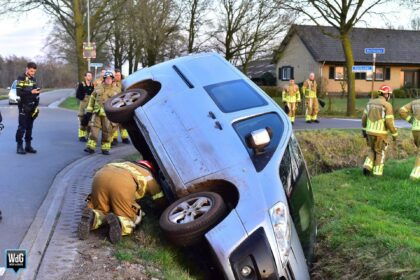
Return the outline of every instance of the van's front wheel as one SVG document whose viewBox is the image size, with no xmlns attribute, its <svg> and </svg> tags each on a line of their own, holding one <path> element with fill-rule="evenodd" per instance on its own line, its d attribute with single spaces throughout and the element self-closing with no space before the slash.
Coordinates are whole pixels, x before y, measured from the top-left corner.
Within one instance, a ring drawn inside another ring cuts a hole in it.
<svg viewBox="0 0 420 280">
<path fill-rule="evenodd" d="M 129 122 L 132 117 L 135 109 L 140 106 L 146 103 L 150 95 L 143 89 L 133 89 L 118 94 L 108 99 L 104 106 L 105 111 L 108 118 L 111 122 L 118 123 L 124 123 Z"/>
<path fill-rule="evenodd" d="M 191 194 L 180 199 L 171 204 L 163 213 L 160 218 L 160 227 L 170 241 L 177 245 L 186 246 L 191 246 L 201 241 L 205 233 L 220 222 L 225 216 L 227 212 L 226 206 L 222 198 L 219 194 L 212 192 L 200 192 Z"/>
</svg>

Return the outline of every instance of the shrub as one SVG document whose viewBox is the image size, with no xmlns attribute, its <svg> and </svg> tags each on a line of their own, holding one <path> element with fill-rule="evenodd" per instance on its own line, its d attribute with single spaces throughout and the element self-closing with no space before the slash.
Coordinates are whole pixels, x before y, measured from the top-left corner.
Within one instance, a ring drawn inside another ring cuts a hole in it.
<svg viewBox="0 0 420 280">
<path fill-rule="evenodd" d="M 279 97 L 281 97 L 281 91 L 278 87 L 274 86 L 260 86 L 261 89 L 268 95 L 272 98 Z"/>
<path fill-rule="evenodd" d="M 401 88 L 399 89 L 397 89 L 393 90 L 393 94 L 395 98 L 407 98 L 407 94 L 406 90 L 405 90 Z"/>
</svg>

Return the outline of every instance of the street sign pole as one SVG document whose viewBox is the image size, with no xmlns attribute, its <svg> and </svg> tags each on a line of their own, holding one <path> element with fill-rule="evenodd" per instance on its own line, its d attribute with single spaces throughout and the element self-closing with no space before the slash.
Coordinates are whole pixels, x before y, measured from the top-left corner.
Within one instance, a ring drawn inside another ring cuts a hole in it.
<svg viewBox="0 0 420 280">
<path fill-rule="evenodd" d="M 90 46 L 90 1 L 88 0 L 87 3 L 87 38 L 88 46 Z M 88 71 L 90 71 L 90 67 L 91 57 L 87 58 L 88 66 Z"/>
<path fill-rule="evenodd" d="M 376 57 L 376 53 L 373 53 L 372 56 L 373 56 L 373 60 L 372 75 L 372 79 L 371 94 L 371 98 L 373 98 L 374 84 L 374 82 L 376 78 L 376 71 L 375 67 Z"/>
</svg>

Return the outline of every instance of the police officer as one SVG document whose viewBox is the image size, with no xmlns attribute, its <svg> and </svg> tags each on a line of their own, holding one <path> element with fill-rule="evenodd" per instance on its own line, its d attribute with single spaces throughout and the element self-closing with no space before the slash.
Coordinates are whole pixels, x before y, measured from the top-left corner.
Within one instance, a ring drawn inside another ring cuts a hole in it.
<svg viewBox="0 0 420 280">
<path fill-rule="evenodd" d="M 296 107 L 296 103 L 302 102 L 301 101 L 300 93 L 299 91 L 299 87 L 295 84 L 294 79 L 291 79 L 288 86 L 283 89 L 282 96 L 283 102 L 287 105 L 289 110 L 288 115 L 289 118 L 292 124 L 293 125 L 295 121 Z"/>
<path fill-rule="evenodd" d="M 315 75 L 314 73 L 310 73 L 309 77 L 310 78 L 305 81 L 303 85 L 302 90 L 305 95 L 306 115 L 306 122 L 309 123 L 313 122 L 318 123 L 319 123 L 317 116 L 319 109 L 317 95 L 317 84 L 315 79 Z"/>
<path fill-rule="evenodd" d="M 112 129 L 110 121 L 107 118 L 105 114 L 104 107 L 105 102 L 111 97 L 115 95 L 119 90 L 118 88 L 113 85 L 114 76 L 112 72 L 106 71 L 103 77 L 103 83 L 96 87 L 91 95 L 86 111 L 91 114 L 88 114 L 90 121 L 90 130 L 89 139 L 86 146 L 85 151 L 91 154 L 95 151 L 97 143 L 99 136 L 99 132 L 102 131 L 101 140 L 101 149 L 103 154 L 109 155 L 109 151 L 111 147 L 110 142 L 112 138 Z"/>
<path fill-rule="evenodd" d="M 40 89 L 37 85 L 35 74 L 37 70 L 37 65 L 33 62 L 28 62 L 25 73 L 17 78 L 16 92 L 20 99 L 18 102 L 19 117 L 18 118 L 19 125 L 16 133 L 17 151 L 18 154 L 34 153 L 38 152 L 31 146 L 33 123 L 39 112 L 38 108 Z M 26 143 L 24 150 L 23 148 L 23 137 Z"/>
<path fill-rule="evenodd" d="M 128 132 L 121 124 L 112 123 L 113 129 L 113 136 L 112 145 L 116 145 L 118 142 L 118 131 L 120 131 L 121 137 L 122 142 L 126 144 L 130 144 L 130 142 Z M 115 74 L 114 85 L 120 89 L 120 93 L 122 90 L 122 80 L 123 78 L 120 70 L 118 69 L 114 69 Z"/>
<path fill-rule="evenodd" d="M 388 130 L 390 131 L 395 142 L 398 133 L 394 123 L 394 118 L 392 105 L 388 101 L 392 92 L 391 87 L 384 85 L 379 88 L 380 95 L 376 98 L 369 101 L 362 117 L 362 132 L 367 141 L 370 150 L 363 166 L 363 175 L 369 175 L 373 172 L 373 176 L 382 176 L 383 172 L 385 158 L 385 154 L 388 144 L 387 135 L 388 137 Z"/>
<path fill-rule="evenodd" d="M 94 90 L 94 86 L 92 82 L 92 74 L 89 70 L 88 72 L 86 72 L 84 77 L 84 81 L 79 83 L 76 92 L 76 97 L 80 100 L 78 116 L 79 120 L 79 126 L 78 133 L 79 141 L 84 142 L 88 141 L 87 140 L 88 122 L 86 114 L 86 109 L 88 105 L 91 94 Z"/>
<path fill-rule="evenodd" d="M 411 102 L 400 108 L 399 112 L 401 117 L 407 121 L 412 124 L 412 132 L 415 144 L 417 148 L 417 156 L 416 160 L 415 165 L 410 175 L 410 179 L 415 180 L 420 180 L 420 98 Z"/>
<path fill-rule="evenodd" d="M 160 187 L 152 175 L 153 167 L 148 161 L 140 161 L 136 163 L 132 162 L 110 163 L 101 168 L 94 176 L 92 184 L 92 191 L 87 200 L 87 206 L 83 212 L 78 228 L 78 237 L 83 240 L 87 239 L 90 231 L 98 228 L 103 224 L 109 224 L 109 238 L 112 243 L 116 243 L 120 241 L 122 236 L 131 234 L 136 226 L 141 222 L 142 214 L 141 208 L 136 201 L 149 194 L 155 202 L 160 203 L 164 200 L 164 196 Z"/>
</svg>

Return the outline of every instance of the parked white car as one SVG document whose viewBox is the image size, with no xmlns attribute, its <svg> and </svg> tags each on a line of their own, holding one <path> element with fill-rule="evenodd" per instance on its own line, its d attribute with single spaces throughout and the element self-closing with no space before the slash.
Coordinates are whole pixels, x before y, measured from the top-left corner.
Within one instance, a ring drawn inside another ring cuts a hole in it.
<svg viewBox="0 0 420 280">
<path fill-rule="evenodd" d="M 8 87 L 9 91 L 8 96 L 9 100 L 9 104 L 17 104 L 20 99 L 21 98 L 17 96 L 16 89 L 17 80 L 16 80 L 12 83 L 11 87 Z"/>
</svg>

